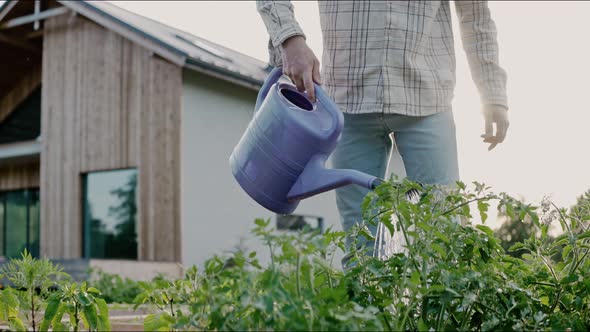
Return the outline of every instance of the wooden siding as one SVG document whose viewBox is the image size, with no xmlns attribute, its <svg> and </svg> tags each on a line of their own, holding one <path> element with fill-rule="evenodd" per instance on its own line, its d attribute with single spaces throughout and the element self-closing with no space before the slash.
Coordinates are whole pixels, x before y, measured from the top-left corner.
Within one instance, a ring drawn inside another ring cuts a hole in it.
<svg viewBox="0 0 590 332">
<path fill-rule="evenodd" d="M 15 165 L 5 166 L 0 167 L 0 191 L 7 191 L 32 188 L 39 188 L 39 168 L 40 166 L 38 162 L 31 162 L 31 163 Z"/>
<path fill-rule="evenodd" d="M 42 130 L 43 140 L 41 174 L 41 251 L 51 257 L 75 258 L 82 256 L 82 174 L 92 171 L 138 167 L 138 254 L 140 260 L 180 261 L 180 123 L 182 96 L 182 69 L 152 54 L 147 50 L 80 16 L 71 17 L 65 16 L 46 20 L 43 51 Z"/>
</svg>

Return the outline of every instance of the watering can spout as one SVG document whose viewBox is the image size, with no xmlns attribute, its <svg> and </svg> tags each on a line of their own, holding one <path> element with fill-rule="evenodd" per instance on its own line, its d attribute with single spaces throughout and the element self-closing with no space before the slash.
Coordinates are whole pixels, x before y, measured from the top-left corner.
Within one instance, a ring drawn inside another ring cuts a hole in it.
<svg viewBox="0 0 590 332">
<path fill-rule="evenodd" d="M 359 171 L 348 169 L 329 169 L 325 167 L 326 156 L 320 154 L 312 157 L 290 190 L 287 195 L 287 200 L 291 202 L 301 200 L 327 191 L 351 184 L 355 184 L 369 189 L 373 189 L 384 181 L 383 180 Z"/>
</svg>

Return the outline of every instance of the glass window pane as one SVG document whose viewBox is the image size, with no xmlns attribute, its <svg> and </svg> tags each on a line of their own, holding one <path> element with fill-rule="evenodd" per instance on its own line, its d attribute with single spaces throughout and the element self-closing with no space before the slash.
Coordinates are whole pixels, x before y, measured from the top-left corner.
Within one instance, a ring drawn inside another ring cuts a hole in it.
<svg viewBox="0 0 590 332">
<path fill-rule="evenodd" d="M 34 257 L 39 257 L 40 235 L 40 215 L 39 194 L 39 190 L 29 190 L 29 234 L 28 245 L 30 253 Z"/>
<path fill-rule="evenodd" d="M 6 225 L 5 229 L 6 257 L 19 257 L 23 251 L 27 246 L 27 191 L 21 191 L 5 192 L 6 202 L 5 213 L 6 220 L 5 218 Z"/>
<path fill-rule="evenodd" d="M 84 185 L 85 191 L 84 214 L 85 236 L 85 256 L 89 258 L 116 258 L 137 259 L 136 214 L 137 210 L 136 199 L 137 173 L 135 169 L 122 170 L 90 173 L 86 175 Z"/>
<path fill-rule="evenodd" d="M 277 230 L 281 230 L 296 231 L 304 229 L 308 227 L 311 229 L 318 229 L 323 233 L 323 218 L 318 216 L 302 215 L 298 215 L 294 214 L 286 215 L 276 214 L 276 220 Z"/>
</svg>

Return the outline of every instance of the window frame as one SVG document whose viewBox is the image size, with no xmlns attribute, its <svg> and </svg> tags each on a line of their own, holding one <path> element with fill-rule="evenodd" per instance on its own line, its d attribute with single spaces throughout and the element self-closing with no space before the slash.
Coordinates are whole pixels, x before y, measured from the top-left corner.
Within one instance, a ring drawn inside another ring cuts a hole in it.
<svg viewBox="0 0 590 332">
<path fill-rule="evenodd" d="M 32 191 L 37 191 L 38 203 L 39 206 L 37 218 L 40 219 L 40 187 L 26 187 L 24 188 L 4 190 L 0 190 L 0 204 L 2 204 L 2 227 L 0 256 L 8 259 L 13 258 L 17 258 L 20 256 L 7 256 L 7 227 L 8 223 L 7 216 L 8 218 L 7 207 L 7 195 L 11 193 L 23 192 L 25 195 L 26 204 L 25 209 L 26 209 L 25 216 L 25 249 L 34 257 L 39 257 L 41 254 L 39 245 L 38 253 L 32 250 L 31 235 L 31 201 Z M 41 224 L 39 221 L 38 237 L 40 241 Z"/>
</svg>

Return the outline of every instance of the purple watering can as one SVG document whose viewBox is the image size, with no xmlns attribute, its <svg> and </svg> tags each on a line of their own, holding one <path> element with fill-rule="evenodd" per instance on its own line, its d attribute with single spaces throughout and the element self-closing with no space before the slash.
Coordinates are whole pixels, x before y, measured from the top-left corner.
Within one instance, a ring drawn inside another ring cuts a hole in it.
<svg viewBox="0 0 590 332">
<path fill-rule="evenodd" d="M 300 200 L 349 184 L 355 184 L 371 189 L 380 184 L 383 180 L 356 170 L 344 169 L 326 169 L 324 164 L 340 139 L 344 121 L 343 115 L 333 101 L 328 97 L 320 86 L 315 86 L 317 102 L 313 103 L 292 84 L 278 82 L 282 75 L 282 69 L 278 66 L 269 75 L 259 92 L 256 103 L 255 115 L 229 159 L 232 172 L 239 184 L 254 200 L 267 209 L 277 213 L 288 214 L 295 210 Z"/>
</svg>

